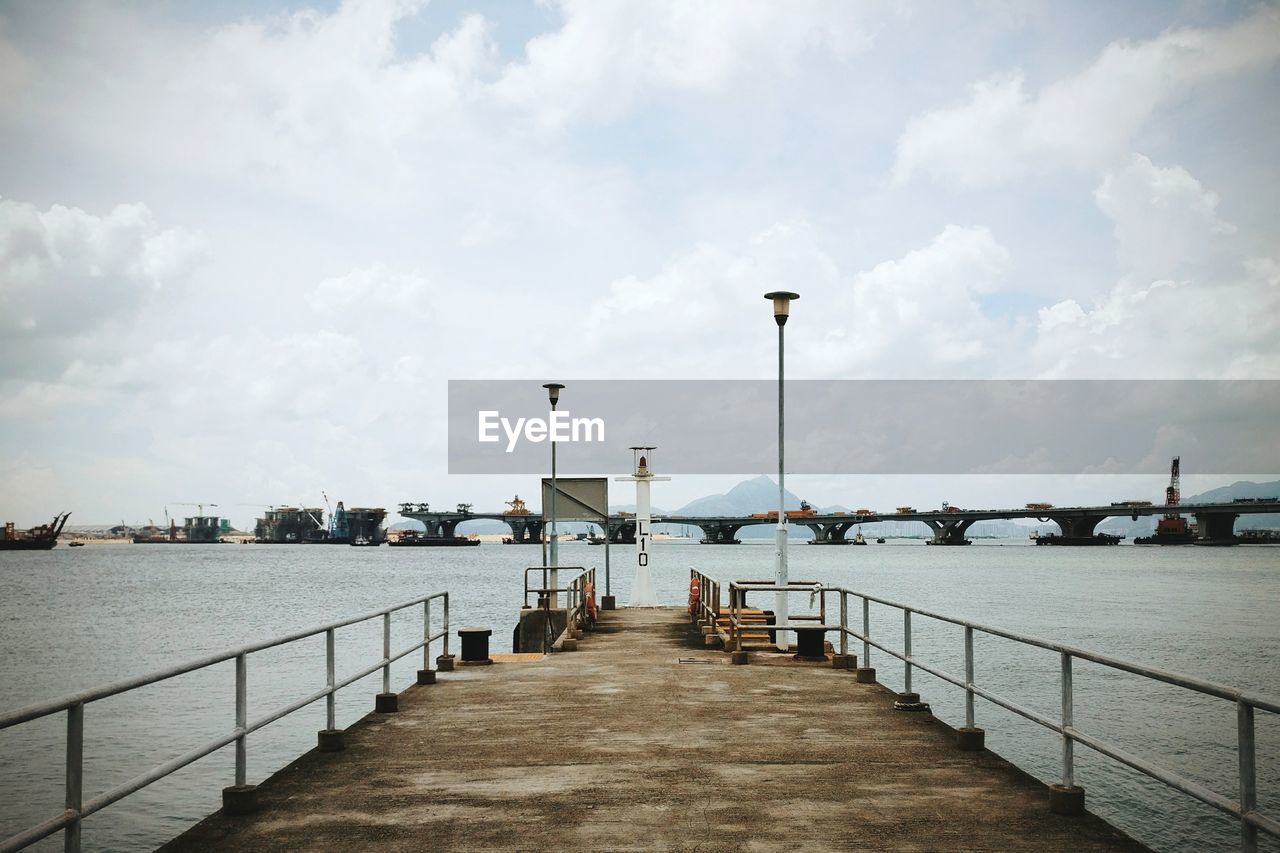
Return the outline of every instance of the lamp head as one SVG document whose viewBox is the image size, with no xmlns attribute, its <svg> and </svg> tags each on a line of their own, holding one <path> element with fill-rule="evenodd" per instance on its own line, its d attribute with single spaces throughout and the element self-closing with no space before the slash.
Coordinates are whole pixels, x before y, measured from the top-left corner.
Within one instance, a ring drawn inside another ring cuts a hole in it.
<svg viewBox="0 0 1280 853">
<path fill-rule="evenodd" d="M 776 291 L 764 294 L 764 298 L 771 300 L 773 304 L 775 321 L 780 327 L 786 323 L 789 313 L 790 302 L 799 298 L 797 293 L 785 291 Z"/>
<path fill-rule="evenodd" d="M 547 389 L 550 402 L 553 407 L 558 403 L 561 389 L 565 387 L 563 384 L 555 383 L 548 383 L 541 386 Z"/>
</svg>

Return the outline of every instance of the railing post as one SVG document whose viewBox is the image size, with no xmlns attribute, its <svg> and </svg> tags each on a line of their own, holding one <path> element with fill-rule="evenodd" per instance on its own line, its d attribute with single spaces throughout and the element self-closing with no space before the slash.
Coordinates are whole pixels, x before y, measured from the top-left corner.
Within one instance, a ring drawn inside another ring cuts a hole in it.
<svg viewBox="0 0 1280 853">
<path fill-rule="evenodd" d="M 975 724 L 974 699 L 973 687 L 974 683 L 974 669 L 973 628 L 965 625 L 964 634 L 965 676 L 966 687 L 965 696 L 965 710 L 966 728 L 973 729 Z"/>
<path fill-rule="evenodd" d="M 430 642 L 431 638 L 430 623 L 430 609 L 431 601 L 429 598 L 424 604 L 424 625 L 423 670 L 430 670 Z"/>
<path fill-rule="evenodd" d="M 245 815 L 257 810 L 256 786 L 247 785 L 247 759 L 246 754 L 247 732 L 247 654 L 241 653 L 235 657 L 235 715 L 237 736 L 235 742 L 235 784 L 222 790 L 223 812 L 232 815 Z"/>
<path fill-rule="evenodd" d="M 64 850 L 68 853 L 79 853 L 81 846 L 81 820 L 79 813 L 82 808 L 83 749 L 83 703 L 79 703 L 67 708 L 67 729 L 65 765 L 65 808 L 77 813 L 76 818 L 64 830 Z"/>
<path fill-rule="evenodd" d="M 334 690 L 336 682 L 335 651 L 335 630 L 331 628 L 326 631 L 326 684 L 329 692 L 326 698 L 326 731 L 336 731 L 336 698 Z"/>
<path fill-rule="evenodd" d="M 840 637 L 840 654 L 845 657 L 848 653 L 847 616 L 847 592 L 844 590 L 840 590 L 840 624 L 841 628 Z"/>
<path fill-rule="evenodd" d="M 449 654 L 450 643 L 449 630 L 450 623 L 449 622 L 449 594 L 446 590 L 443 597 L 443 629 L 444 633 L 443 638 L 443 655 L 447 657 Z"/>
<path fill-rule="evenodd" d="M 1246 820 L 1247 814 L 1257 808 L 1255 752 L 1254 707 L 1242 701 L 1237 702 L 1239 775 L 1239 790 L 1241 817 L 1241 849 L 1247 853 L 1255 853 L 1258 845 L 1258 830 Z"/>
<path fill-rule="evenodd" d="M 1065 788 L 1074 786 L 1073 741 L 1065 730 L 1073 725 L 1073 705 L 1072 660 L 1070 655 L 1064 651 L 1061 655 L 1061 723 L 1064 730 L 1062 734 L 1062 784 Z"/>
<path fill-rule="evenodd" d="M 911 640 L 912 635 L 911 626 L 911 610 L 903 608 L 904 655 L 904 695 L 909 697 L 912 692 L 912 665 L 910 661 L 912 655 Z"/>
<path fill-rule="evenodd" d="M 863 622 L 863 668 L 871 668 L 870 656 L 871 652 L 870 637 L 869 600 L 864 596 L 862 600 Z"/>
<path fill-rule="evenodd" d="M 383 614 L 383 659 L 385 662 L 383 668 L 382 693 L 386 694 L 391 692 L 391 675 L 390 671 L 391 641 L 391 614 L 388 612 Z"/>
<path fill-rule="evenodd" d="M 235 742 L 235 786 L 246 786 L 247 770 L 247 752 L 246 748 L 247 736 L 244 731 L 247 726 L 247 655 L 241 654 L 235 658 L 235 680 L 236 684 L 235 715 L 236 728 L 239 734 Z"/>
<path fill-rule="evenodd" d="M 957 730 L 956 740 L 957 746 L 961 751 L 978 752 L 985 748 L 985 732 L 975 726 L 974 693 L 975 670 L 974 659 L 974 630 L 972 626 L 964 625 L 965 693 L 965 726 Z"/>
<path fill-rule="evenodd" d="M 380 713 L 394 713 L 398 711 L 398 695 L 391 691 L 391 611 L 382 613 L 383 638 L 382 691 L 375 696 L 375 712 Z"/>
<path fill-rule="evenodd" d="M 1068 731 L 1073 725 L 1072 655 L 1065 651 L 1060 653 L 1061 663 L 1061 688 L 1062 764 L 1062 781 L 1060 785 L 1049 785 L 1050 811 L 1063 815 L 1080 815 L 1084 813 L 1085 790 L 1074 783 L 1074 763 L 1073 752 L 1074 742 Z"/>
</svg>

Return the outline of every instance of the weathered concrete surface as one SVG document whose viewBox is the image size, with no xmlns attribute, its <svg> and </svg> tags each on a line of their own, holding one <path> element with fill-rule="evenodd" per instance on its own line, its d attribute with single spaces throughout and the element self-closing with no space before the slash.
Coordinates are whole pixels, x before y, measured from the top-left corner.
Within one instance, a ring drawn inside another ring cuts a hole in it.
<svg viewBox="0 0 1280 853">
<path fill-rule="evenodd" d="M 556 654 L 539 663 L 505 663 L 442 675 L 435 685 L 413 687 L 401 696 L 399 714 L 371 715 L 347 731 L 345 753 L 308 753 L 259 787 L 260 813 L 251 817 L 211 816 L 161 850 L 680 849 L 690 850 L 846 850 L 1133 851 L 1145 849 L 1095 816 L 1064 818 L 1049 813 L 1047 788 L 990 752 L 967 753 L 956 750 L 954 731 L 927 715 L 894 712 L 892 694 L 877 685 L 856 683 L 853 672 L 812 664 L 728 666 L 724 653 L 705 649 L 678 610 L 605 611 L 604 620 L 572 653 Z"/>
</svg>

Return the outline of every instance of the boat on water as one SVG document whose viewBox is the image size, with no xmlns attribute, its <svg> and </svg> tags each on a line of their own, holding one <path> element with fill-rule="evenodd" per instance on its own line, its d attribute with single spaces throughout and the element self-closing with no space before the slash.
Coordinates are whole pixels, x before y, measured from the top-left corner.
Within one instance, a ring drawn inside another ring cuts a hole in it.
<svg viewBox="0 0 1280 853">
<path fill-rule="evenodd" d="M 1183 545 L 1194 544 L 1197 534 L 1192 530 L 1188 529 L 1178 532 L 1169 533 L 1158 531 L 1151 536 L 1135 537 L 1133 541 L 1135 545 Z"/>
<path fill-rule="evenodd" d="M 860 530 L 855 536 L 855 538 L 849 544 L 856 545 L 867 545 L 867 542 Z"/>
<path fill-rule="evenodd" d="M 885 544 L 887 540 L 883 537 L 877 537 L 876 542 L 878 544 Z"/>
<path fill-rule="evenodd" d="M 69 543 L 69 547 L 84 547 L 85 543 L 78 541 L 73 541 Z"/>
<path fill-rule="evenodd" d="M 390 546 L 429 547 L 455 547 L 476 546 L 480 545 L 480 539 L 466 536 L 457 536 L 445 537 L 424 535 L 416 531 L 405 531 L 399 537 L 387 540 Z"/>
<path fill-rule="evenodd" d="M 57 540 L 71 513 L 67 512 L 56 516 L 51 523 L 37 526 L 24 530 L 17 530 L 13 522 L 5 523 L 3 538 L 0 538 L 0 550 L 49 550 L 56 546 Z"/>
<path fill-rule="evenodd" d="M 1088 536 L 1069 536 L 1051 533 L 1039 536 L 1039 531 L 1034 531 L 1029 538 L 1037 545 L 1088 546 L 1118 545 L 1125 537 L 1121 535 L 1099 533 Z"/>
</svg>

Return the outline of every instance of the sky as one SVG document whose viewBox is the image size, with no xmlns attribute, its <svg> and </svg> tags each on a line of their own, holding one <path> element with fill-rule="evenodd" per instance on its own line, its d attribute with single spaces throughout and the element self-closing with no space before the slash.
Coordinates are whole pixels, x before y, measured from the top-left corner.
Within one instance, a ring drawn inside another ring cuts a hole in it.
<svg viewBox="0 0 1280 853">
<path fill-rule="evenodd" d="M 788 328 L 788 376 L 811 378 L 944 379 L 1280 379 L 1280 4 L 1217 2 L 776 2 L 626 3 L 601 0 L 519 3 L 389 0 L 312 3 L 65 2 L 0 4 L 0 518 L 30 525 L 68 508 L 79 523 L 135 522 L 211 503 L 243 527 L 263 505 L 331 500 L 392 507 L 403 499 L 495 509 L 514 492 L 535 493 L 535 479 L 448 475 L 445 384 L 452 378 L 563 381 L 617 378 L 771 378 L 776 340 L 765 290 L 799 291 Z M 1162 476 L 891 476 L 789 478 L 791 489 L 821 504 L 990 506 L 1160 497 Z M 654 503 L 670 507 L 732 485 L 738 477 L 684 477 L 655 489 Z M 1183 460 L 1185 492 L 1228 482 Z"/>
</svg>

